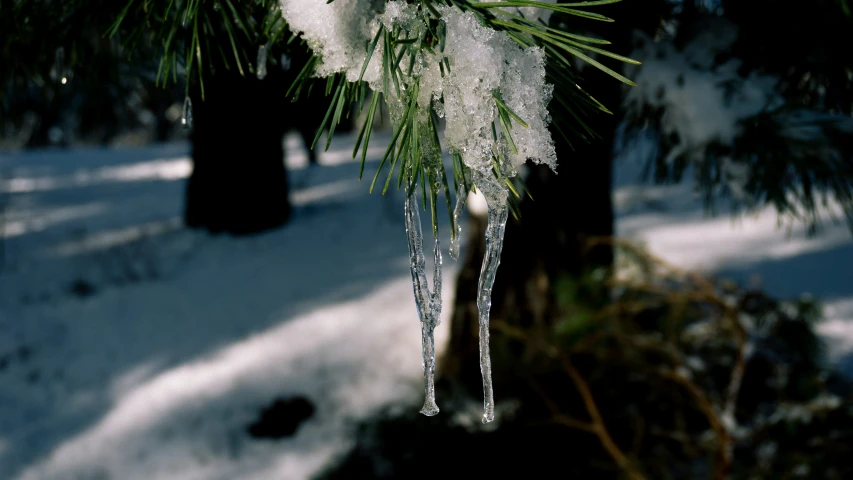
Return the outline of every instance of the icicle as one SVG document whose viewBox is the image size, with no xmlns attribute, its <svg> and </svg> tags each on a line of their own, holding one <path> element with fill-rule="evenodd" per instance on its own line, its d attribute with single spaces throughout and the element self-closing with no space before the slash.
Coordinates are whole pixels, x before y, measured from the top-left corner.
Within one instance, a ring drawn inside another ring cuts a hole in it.
<svg viewBox="0 0 853 480">
<path fill-rule="evenodd" d="M 436 415 L 439 411 L 435 398 L 434 374 L 435 362 L 434 328 L 439 324 L 442 305 L 441 293 L 442 285 L 441 265 L 442 261 L 439 237 L 435 237 L 434 254 L 435 264 L 434 268 L 433 291 L 429 292 L 425 269 L 425 260 L 423 252 L 423 241 L 421 225 L 416 196 L 414 193 L 405 200 L 405 218 L 411 264 L 410 262 L 414 293 L 418 314 L 422 324 L 422 350 L 425 384 L 425 400 L 421 413 L 427 416 Z"/>
<path fill-rule="evenodd" d="M 485 237 L 486 241 L 486 252 L 481 269 L 478 287 L 478 295 L 480 363 L 483 380 L 484 396 L 484 408 L 483 423 L 491 422 L 494 418 L 494 400 L 491 373 L 491 365 L 489 347 L 489 313 L 491 305 L 491 293 L 500 259 L 508 213 L 507 201 L 508 195 L 506 187 L 490 175 L 484 174 L 474 169 L 474 183 L 477 188 L 484 196 L 488 205 L 488 217 Z"/>
<path fill-rule="evenodd" d="M 191 98 L 187 96 L 184 103 L 183 108 L 182 124 L 185 131 L 189 131 L 192 127 L 193 118 L 192 105 Z"/>
<path fill-rule="evenodd" d="M 462 189 L 458 192 L 455 207 L 453 213 L 453 222 L 455 231 L 450 240 L 449 253 L 454 260 L 458 260 L 460 251 L 460 239 L 462 231 L 462 227 L 460 222 L 460 218 L 467 201 L 467 192 L 463 187 L 459 187 Z"/>
<path fill-rule="evenodd" d="M 268 47 L 265 45 L 261 45 L 258 50 L 256 66 L 256 75 L 258 80 L 263 80 L 267 74 L 267 55 Z"/>
<path fill-rule="evenodd" d="M 67 75 L 65 69 L 65 52 L 64 47 L 58 47 L 55 53 L 55 78 L 60 81 L 61 84 L 66 84 L 68 80 Z"/>
</svg>

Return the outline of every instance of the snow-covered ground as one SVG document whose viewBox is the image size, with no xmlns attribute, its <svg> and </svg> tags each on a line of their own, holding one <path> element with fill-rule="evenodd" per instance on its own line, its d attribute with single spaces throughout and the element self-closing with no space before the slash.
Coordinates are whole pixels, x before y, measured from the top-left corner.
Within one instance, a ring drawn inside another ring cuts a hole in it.
<svg viewBox="0 0 853 480">
<path fill-rule="evenodd" d="M 774 209 L 770 208 L 737 217 L 724 213 L 713 216 L 708 215 L 689 180 L 677 185 L 649 185 L 636 182 L 643 168 L 637 151 L 627 150 L 615 160 L 615 199 L 617 235 L 640 241 L 653 253 L 676 265 L 736 281 L 742 285 L 760 288 L 781 299 L 810 295 L 821 301 L 824 307 L 824 320 L 816 330 L 825 337 L 827 359 L 853 378 L 853 237 L 837 205 L 826 209 L 817 235 L 808 235 L 804 223 L 781 222 Z"/>
<path fill-rule="evenodd" d="M 416 398 L 421 390 L 420 330 L 412 295 L 401 197 L 366 194 L 367 184 L 357 180 L 358 165 L 349 161 L 348 138 L 321 159 L 322 167 L 308 168 L 297 138 L 289 139 L 295 217 L 286 228 L 249 238 L 210 236 L 182 228 L 179 219 L 185 178 L 190 170 L 186 144 L 127 150 L 90 150 L 71 152 L 31 152 L 3 156 L 0 189 L 8 203 L 4 217 L 5 262 L 0 273 L 0 479 L 97 478 L 128 479 L 305 478 L 349 446 L 349 433 L 356 420 L 387 403 Z M 305 395 L 317 406 L 314 416 L 300 427 L 295 437 L 277 442 L 253 440 L 245 429 L 277 396 Z M 383 138 L 376 138 L 372 156 L 381 155 Z M 446 322 L 437 331 L 439 345 L 446 336 Z M 444 296 L 452 300 L 453 282 L 447 281 Z M 455 278 L 455 263 L 448 261 L 447 277 Z"/>
<path fill-rule="evenodd" d="M 317 168 L 308 168 L 297 138 L 288 138 L 288 156 L 296 215 L 286 228 L 249 238 L 210 236 L 184 229 L 179 221 L 184 181 L 190 170 L 186 144 L 177 144 L 125 150 L 98 149 L 63 152 L 42 151 L 0 155 L 0 205 L 5 205 L 0 233 L 4 240 L 0 279 L 0 479 L 265 479 L 306 478 L 351 445 L 353 423 L 386 404 L 401 401 L 416 402 L 421 394 L 420 332 L 412 296 L 400 195 L 367 195 L 368 184 L 357 180 L 358 165 L 349 160 L 351 137 L 340 137 Z M 678 264 L 721 274 L 786 297 L 808 291 L 827 302 L 827 320 L 821 327 L 837 360 L 850 362 L 853 345 L 853 241 L 844 226 L 831 226 L 811 240 L 799 230 L 779 231 L 772 211 L 734 223 L 729 217 L 705 218 L 688 185 L 664 187 L 636 186 L 637 165 L 624 158 L 617 165 L 618 232 L 645 241 L 653 251 Z M 304 394 L 318 410 L 292 437 L 277 441 L 253 440 L 245 429 L 275 397 Z M 445 318 L 452 303 L 456 266 L 446 255 Z M 438 329 L 438 346 L 447 335 L 446 321 Z M 373 157 L 382 152 L 383 138 L 375 139 Z"/>
</svg>

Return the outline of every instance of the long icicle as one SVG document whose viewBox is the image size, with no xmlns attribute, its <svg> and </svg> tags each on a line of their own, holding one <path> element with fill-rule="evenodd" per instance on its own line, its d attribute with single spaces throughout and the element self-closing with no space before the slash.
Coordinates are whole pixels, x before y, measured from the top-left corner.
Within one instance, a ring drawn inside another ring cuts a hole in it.
<svg viewBox="0 0 853 480">
<path fill-rule="evenodd" d="M 422 351 L 425 382 L 425 400 L 421 413 L 427 416 L 433 416 L 440 412 L 435 400 L 435 388 L 434 381 L 435 359 L 434 329 L 439 324 L 442 304 L 441 294 L 442 286 L 441 253 L 439 237 L 435 236 L 434 256 L 435 262 L 433 284 L 433 291 L 429 292 L 425 269 L 425 260 L 423 250 L 423 238 L 416 194 L 408 195 L 405 202 L 405 218 L 410 258 L 410 264 L 415 298 L 419 317 L 422 324 Z"/>
<path fill-rule="evenodd" d="M 478 190 L 483 193 L 488 205 L 488 217 L 485 237 L 486 243 L 486 251 L 481 269 L 478 287 L 479 334 L 480 362 L 484 393 L 484 414 L 482 420 L 484 424 L 494 420 L 494 396 L 492 382 L 489 342 L 489 318 L 491 303 L 491 293 L 500 259 L 508 213 L 507 201 L 508 197 L 507 189 L 497 179 L 474 170 L 474 182 Z"/>
</svg>

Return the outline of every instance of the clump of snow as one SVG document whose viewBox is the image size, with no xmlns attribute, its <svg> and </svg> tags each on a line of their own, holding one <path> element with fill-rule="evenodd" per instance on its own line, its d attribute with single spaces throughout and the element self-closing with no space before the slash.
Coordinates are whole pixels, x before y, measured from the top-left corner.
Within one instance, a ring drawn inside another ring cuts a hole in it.
<svg viewBox="0 0 853 480">
<path fill-rule="evenodd" d="M 385 12 L 379 18 L 383 25 L 390 30 L 395 27 L 399 27 L 405 30 L 411 30 L 420 25 L 417 13 L 417 6 L 413 4 L 409 4 L 400 0 L 393 0 L 385 4 Z"/>
<path fill-rule="evenodd" d="M 504 102 L 528 124 L 530 128 L 513 128 L 511 133 L 519 153 L 510 155 L 514 167 L 518 167 L 529 158 L 536 163 L 545 163 L 555 170 L 556 166 L 556 154 L 553 141 L 547 128 L 550 118 L 547 108 L 553 94 L 553 85 L 545 84 L 545 60 L 544 51 L 540 48 L 530 48 L 523 51 L 524 54 L 512 56 L 505 72 L 502 90 Z"/>
<path fill-rule="evenodd" d="M 441 69 L 439 64 L 445 56 L 439 54 L 435 55 L 427 53 L 423 57 L 422 68 L 420 72 L 420 83 L 418 101 L 419 108 L 429 108 L 431 100 L 435 100 L 433 103 L 433 108 L 440 117 L 444 117 L 445 114 L 441 98 L 443 94 L 443 78 L 441 74 Z"/>
<path fill-rule="evenodd" d="M 541 48 L 521 48 L 504 33 L 495 31 L 480 24 L 472 13 L 446 6 L 438 8 L 446 27 L 446 45 L 442 53 L 419 52 L 411 77 L 403 75 L 402 82 L 406 87 L 419 78 L 418 107 L 431 108 L 447 119 L 445 134 L 448 147 L 461 153 L 463 161 L 469 167 L 485 173 L 492 169 L 492 154 L 502 153 L 510 160 L 502 172 L 510 177 L 526 159 L 556 167 L 554 145 L 547 127 L 550 120 L 547 109 L 554 87 L 545 83 L 545 55 Z M 384 13 L 379 14 L 369 0 L 337 0 L 329 4 L 313 0 L 281 0 L 282 13 L 293 31 L 299 33 L 323 60 L 315 73 L 321 77 L 344 71 L 349 81 L 358 80 L 366 53 L 366 47 L 382 24 L 386 29 L 406 32 L 410 38 L 418 38 L 425 25 L 417 6 L 398 0 L 386 3 Z M 497 117 L 494 95 L 502 96 L 504 102 L 528 124 L 529 128 L 514 124 L 511 134 L 518 150 L 517 154 L 510 152 L 505 137 L 496 146 L 492 136 L 492 129 Z M 379 43 L 364 76 L 374 90 L 381 91 L 382 55 L 377 53 L 385 47 Z M 385 92 L 392 111 L 402 108 L 395 92 Z M 452 67 L 442 77 L 440 64 L 446 58 Z M 547 11 L 535 9 L 543 19 L 547 19 Z M 529 19 L 532 12 L 525 12 Z"/>
<path fill-rule="evenodd" d="M 497 114 L 493 94 L 500 93 L 509 107 L 531 126 L 528 130 L 516 124 L 512 134 L 519 151 L 518 155 L 509 155 L 513 167 L 517 167 L 528 159 L 555 167 L 556 159 L 553 142 L 546 127 L 548 122 L 547 105 L 551 97 L 552 87 L 545 84 L 544 53 L 538 48 L 522 49 L 503 32 L 497 32 L 481 25 L 472 13 L 446 7 L 440 11 L 447 26 L 447 36 L 444 54 L 449 58 L 452 70 L 443 80 L 444 111 L 446 119 L 445 137 L 448 145 L 461 153 L 463 162 L 471 168 L 485 173 L 490 171 L 493 144 L 491 130 Z"/>
<path fill-rule="evenodd" d="M 640 47 L 630 55 L 644 64 L 628 74 L 638 85 L 629 90 L 626 99 L 630 113 L 650 106 L 663 109 L 662 132 L 665 136 L 677 137 L 679 141 L 670 153 L 671 159 L 685 152 L 695 152 L 696 158 L 704 158 L 705 149 L 715 143 L 730 144 L 740 132 L 739 121 L 758 113 L 778 100 L 774 90 L 778 78 L 754 73 L 744 79 L 738 73 L 741 62 L 735 59 L 713 68 L 717 54 L 726 51 L 736 39 L 736 27 L 723 19 L 695 38 L 680 51 L 670 43 L 659 43 L 639 33 Z"/>
<path fill-rule="evenodd" d="M 472 13 L 463 13 L 445 9 L 444 13 L 447 30 L 445 53 L 450 60 L 452 72 L 444 78 L 444 108 L 446 120 L 445 138 L 448 145 L 460 152 L 464 163 L 475 170 L 487 172 L 491 169 L 492 142 L 491 130 L 496 114 L 492 92 L 499 89 L 501 81 L 500 74 L 503 68 L 504 52 L 508 38 L 496 35 L 495 31 L 481 26 Z"/>
<path fill-rule="evenodd" d="M 337 0 L 331 3 L 315 0 L 281 0 L 281 11 L 292 32 L 300 34 L 312 50 L 320 56 L 322 60 L 316 70 L 317 75 L 324 77 L 340 72 L 345 72 L 349 81 L 357 81 L 366 55 L 366 43 L 372 39 L 379 27 L 373 2 L 365 0 Z M 373 57 L 364 76 L 364 80 L 372 83 L 377 82 L 381 74 L 381 63 Z"/>
</svg>

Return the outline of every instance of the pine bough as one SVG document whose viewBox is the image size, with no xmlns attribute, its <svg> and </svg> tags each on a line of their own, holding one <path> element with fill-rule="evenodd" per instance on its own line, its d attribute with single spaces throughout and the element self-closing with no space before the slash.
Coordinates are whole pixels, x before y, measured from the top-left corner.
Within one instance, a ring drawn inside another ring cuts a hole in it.
<svg viewBox="0 0 853 480">
<path fill-rule="evenodd" d="M 480 359 L 484 390 L 484 423 L 494 420 L 494 408 L 489 351 L 489 315 L 491 292 L 501 253 L 511 194 L 519 196 L 513 180 L 520 165 L 528 160 L 556 168 L 555 146 L 548 128 L 550 122 L 549 107 L 555 87 L 546 81 L 556 75 L 546 75 L 546 59 L 565 69 L 563 81 L 572 78 L 566 54 L 581 58 L 628 84 L 632 83 L 588 55 L 599 54 L 634 62 L 594 46 L 608 42 L 549 27 L 546 22 L 553 11 L 608 22 L 608 18 L 584 8 L 618 2 L 613 0 L 555 4 L 530 1 L 482 3 L 460 0 L 407 2 L 395 0 L 386 3 L 367 0 L 281 0 L 281 13 L 291 32 L 304 40 L 314 53 L 287 94 L 298 97 L 308 77 L 324 77 L 333 100 L 320 131 L 329 126 L 329 140 L 345 109 L 356 103 L 359 114 L 367 103 L 367 116 L 352 152 L 355 159 L 361 147 L 362 173 L 374 120 L 383 101 L 392 119 L 393 135 L 370 185 L 371 192 L 379 185 L 384 194 L 393 182 L 408 193 L 404 208 L 414 294 L 421 323 L 426 400 L 421 412 L 426 415 L 438 414 L 434 390 L 435 351 L 433 333 L 441 315 L 442 258 L 436 218 L 438 195 L 443 193 L 451 220 L 451 256 L 458 257 L 460 232 L 459 217 L 469 190 L 478 189 L 488 203 L 486 250 L 478 286 Z M 423 238 L 418 205 L 419 197 L 432 216 L 434 268 L 431 291 L 427 280 Z M 456 205 L 452 208 L 437 126 L 439 118 L 445 118 L 444 143 L 452 158 Z M 580 96 L 601 109 L 606 109 L 586 95 Z"/>
</svg>

